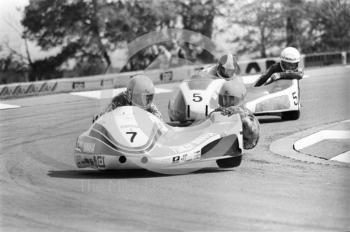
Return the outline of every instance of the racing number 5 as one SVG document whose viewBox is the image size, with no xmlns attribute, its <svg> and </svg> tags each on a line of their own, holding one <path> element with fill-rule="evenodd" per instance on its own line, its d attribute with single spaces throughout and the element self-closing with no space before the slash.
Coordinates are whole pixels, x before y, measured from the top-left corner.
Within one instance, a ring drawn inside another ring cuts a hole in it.
<svg viewBox="0 0 350 232">
<path fill-rule="evenodd" d="M 298 103 L 298 97 L 296 92 L 294 92 L 293 91 L 292 96 L 294 100 L 294 105 L 297 105 Z"/>
<path fill-rule="evenodd" d="M 202 95 L 201 97 L 200 93 L 193 93 L 193 101 L 195 102 L 199 102 L 203 100 Z"/>
<path fill-rule="evenodd" d="M 130 142 L 133 143 L 135 136 L 136 138 L 137 132 L 126 132 L 126 134 L 131 134 Z"/>
</svg>

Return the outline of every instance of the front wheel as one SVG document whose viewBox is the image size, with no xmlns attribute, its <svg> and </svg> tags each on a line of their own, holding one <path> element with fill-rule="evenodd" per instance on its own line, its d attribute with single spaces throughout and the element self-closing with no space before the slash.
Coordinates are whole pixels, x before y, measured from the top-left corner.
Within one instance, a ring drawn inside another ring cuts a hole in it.
<svg viewBox="0 0 350 232">
<path fill-rule="evenodd" d="M 300 115 L 300 110 L 295 110 L 297 111 L 290 111 L 282 113 L 281 118 L 283 120 L 295 120 L 299 119 Z"/>
<path fill-rule="evenodd" d="M 227 158 L 225 159 L 221 159 L 216 161 L 217 165 L 221 168 L 232 168 L 237 167 L 241 164 L 242 158 L 241 154 L 240 156 Z"/>
</svg>

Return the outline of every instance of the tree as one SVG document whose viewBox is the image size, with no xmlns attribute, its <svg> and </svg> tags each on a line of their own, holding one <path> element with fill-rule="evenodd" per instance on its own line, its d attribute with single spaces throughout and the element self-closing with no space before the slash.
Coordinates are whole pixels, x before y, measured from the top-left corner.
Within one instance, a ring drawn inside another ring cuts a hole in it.
<svg viewBox="0 0 350 232">
<path fill-rule="evenodd" d="M 237 54 L 248 53 L 259 51 L 260 53 L 260 57 L 267 57 L 267 49 L 282 44 L 285 38 L 283 34 L 284 22 L 281 18 L 282 4 L 273 0 L 254 0 L 236 6 L 230 11 L 229 22 L 233 24 L 237 24 L 245 28 L 246 32 L 242 35 L 235 38 L 232 42 L 239 42 L 240 45 Z"/>
<path fill-rule="evenodd" d="M 289 46 L 300 47 L 301 45 L 301 41 L 300 36 L 306 29 L 302 21 L 304 20 L 302 20 L 305 16 L 304 5 L 304 1 L 302 0 L 286 0 L 282 2 L 284 6 L 283 8 L 284 10 L 280 13 L 283 14 L 281 18 L 285 17 L 286 25 L 286 45 Z"/>
<path fill-rule="evenodd" d="M 27 65 L 22 55 L 15 50 L 10 47 L 8 43 L 8 41 L 4 41 L 0 46 L 0 84 L 6 84 L 14 82 L 18 82 L 25 81 L 27 77 L 26 76 Z"/>
<path fill-rule="evenodd" d="M 99 14 L 100 12 L 100 4 L 107 4 L 105 0 L 98 1 L 94 0 L 87 1 L 79 0 L 70 1 L 66 0 L 41 0 L 39 1 L 30 1 L 30 3 L 25 9 L 25 14 L 22 23 L 25 29 L 23 34 L 30 40 L 35 41 L 42 49 L 47 50 L 54 48 L 61 47 L 62 51 L 58 54 L 56 58 L 52 57 L 37 62 L 37 66 L 32 70 L 36 70 L 32 75 L 40 75 L 36 67 L 45 67 L 39 64 L 45 63 L 52 68 L 52 72 L 57 71 L 62 63 L 72 57 L 79 57 L 83 59 L 85 57 L 99 57 L 105 61 L 106 65 L 110 65 L 111 61 L 106 46 L 103 41 L 104 28 L 102 18 Z"/>
<path fill-rule="evenodd" d="M 163 0 L 149 0 L 145 1 L 133 1 L 119 2 L 112 6 L 110 6 L 106 12 L 109 18 L 106 24 L 107 30 L 106 38 L 113 43 L 116 44 L 121 41 L 128 43 L 132 42 L 135 39 L 150 32 L 159 31 L 165 28 L 175 27 L 177 15 L 175 10 L 175 2 Z M 121 70 L 126 71 L 138 70 L 147 68 L 150 63 L 159 55 L 153 52 L 155 51 L 150 46 L 138 49 L 136 48 L 129 48 L 129 59 L 125 65 Z M 142 38 L 150 41 L 142 41 L 146 44 L 154 44 L 154 38 L 142 37 Z"/>
<path fill-rule="evenodd" d="M 26 29 L 25 33 L 31 41 L 35 41 L 43 50 L 60 47 L 62 48 L 62 52 L 58 54 L 59 58 L 50 60 L 65 61 L 71 58 L 75 58 L 79 62 L 94 62 L 94 64 L 100 63 L 98 59 L 103 60 L 107 67 L 111 64 L 110 53 L 126 42 L 128 42 L 140 35 L 173 23 L 174 12 L 171 9 L 171 4 L 164 0 L 163 1 L 149 0 L 145 1 L 133 0 L 128 1 L 88 0 L 41 0 L 39 1 L 31 1 L 29 6 L 25 10 L 25 16 L 21 23 Z M 61 62 L 51 63 L 53 69 L 58 70 Z M 84 68 L 83 74 L 89 70 Z M 63 52 L 68 49 L 69 53 Z"/>
<path fill-rule="evenodd" d="M 182 1 L 177 2 L 177 11 L 181 18 L 182 25 L 184 29 L 196 32 L 201 34 L 208 38 L 212 38 L 213 33 L 214 21 L 215 17 L 222 15 L 221 8 L 224 4 L 225 1 L 217 0 L 191 1 L 182 0 Z M 198 41 L 197 44 L 193 44 L 185 43 L 185 49 L 187 50 L 188 58 L 193 62 L 199 59 L 201 62 L 208 63 L 213 62 L 214 58 L 213 54 L 208 51 L 204 49 L 199 49 L 204 45 L 203 41 Z M 186 40 L 189 41 L 189 39 Z"/>
<path fill-rule="evenodd" d="M 303 44 L 303 50 L 306 52 L 317 52 L 332 51 L 337 50 L 339 51 L 350 50 L 350 2 L 347 0 L 319 0 L 317 1 L 312 1 L 307 3 L 306 8 L 306 19 L 309 25 L 308 34 L 309 43 Z"/>
</svg>

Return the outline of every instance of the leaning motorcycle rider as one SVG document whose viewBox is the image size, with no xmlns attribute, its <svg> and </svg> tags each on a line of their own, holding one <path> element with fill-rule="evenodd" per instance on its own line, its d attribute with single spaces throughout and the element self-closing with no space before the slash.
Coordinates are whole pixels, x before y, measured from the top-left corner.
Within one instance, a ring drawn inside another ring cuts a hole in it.
<svg viewBox="0 0 350 232">
<path fill-rule="evenodd" d="M 235 80 L 231 80 L 233 81 L 228 81 L 223 84 L 220 90 L 219 95 L 219 105 L 221 106 L 214 111 L 222 111 L 222 115 L 231 115 L 237 113 L 240 115 L 242 121 L 243 133 L 243 145 L 244 149 L 250 149 L 254 148 L 257 144 L 259 139 L 260 127 L 259 121 L 257 119 L 253 114 L 253 113 L 246 108 L 242 104 L 243 100 L 246 95 L 246 90 L 245 85 Z"/>
<path fill-rule="evenodd" d="M 237 76 L 240 72 L 240 70 L 239 66 L 237 62 L 237 58 L 232 54 L 231 53 L 227 53 L 219 58 L 217 64 L 205 68 L 199 73 L 208 77 L 211 78 L 217 79 L 221 78 L 227 80 L 227 81 L 235 79 L 239 79 L 239 77 Z"/>
<path fill-rule="evenodd" d="M 283 49 L 280 56 L 280 62 L 278 62 L 272 65 L 263 75 L 259 77 L 258 81 L 256 82 L 254 86 L 256 87 L 269 84 L 279 79 L 298 79 L 298 80 L 302 79 L 303 75 L 303 70 L 301 66 L 300 65 L 301 56 L 299 52 L 296 48 L 292 47 L 288 47 L 284 49 Z"/>
<path fill-rule="evenodd" d="M 113 110 L 118 107 L 130 105 L 137 106 L 149 112 L 162 119 L 162 115 L 153 102 L 155 91 L 154 85 L 151 79 L 145 75 L 135 75 L 129 82 L 126 91 L 123 92 L 114 97 L 111 102 L 107 107 L 104 112 L 94 117 L 93 122 L 97 120 L 98 117 L 105 113 Z"/>
</svg>

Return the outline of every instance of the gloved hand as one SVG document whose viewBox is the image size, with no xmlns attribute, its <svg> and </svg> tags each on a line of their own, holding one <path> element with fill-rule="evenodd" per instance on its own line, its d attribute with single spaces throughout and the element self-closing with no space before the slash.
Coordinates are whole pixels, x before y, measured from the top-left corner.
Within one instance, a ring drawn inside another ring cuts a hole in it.
<svg viewBox="0 0 350 232">
<path fill-rule="evenodd" d="M 273 82 L 279 79 L 280 79 L 281 76 L 280 73 L 275 73 L 273 74 L 272 74 L 270 78 L 266 81 L 265 85 L 271 84 Z"/>
<path fill-rule="evenodd" d="M 229 107 L 223 107 L 222 111 L 222 115 L 225 115 L 230 116 L 236 113 L 240 113 L 240 108 L 238 107 L 233 106 Z"/>
<path fill-rule="evenodd" d="M 92 122 L 93 124 L 96 120 L 97 122 L 97 119 L 103 114 L 97 114 L 93 116 Z"/>
</svg>

